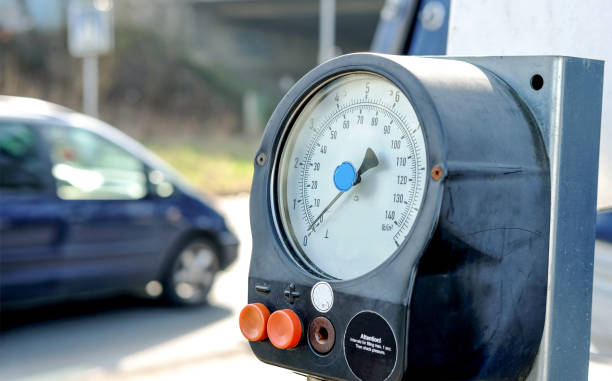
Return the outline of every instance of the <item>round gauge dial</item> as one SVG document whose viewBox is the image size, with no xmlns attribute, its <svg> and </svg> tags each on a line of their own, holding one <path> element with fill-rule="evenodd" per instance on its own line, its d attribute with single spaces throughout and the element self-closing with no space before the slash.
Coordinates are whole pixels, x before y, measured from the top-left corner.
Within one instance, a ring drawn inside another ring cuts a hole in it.
<svg viewBox="0 0 612 381">
<path fill-rule="evenodd" d="M 281 226 L 289 240 L 294 252 L 302 263 L 321 276 L 336 279 L 352 279 L 373 270 L 393 254 L 411 232 L 423 201 L 427 178 L 427 154 L 424 135 L 412 105 L 402 91 L 390 81 L 373 73 L 359 72 L 338 76 L 313 92 L 293 120 L 280 157 L 275 194 L 280 216 Z"/>
</svg>

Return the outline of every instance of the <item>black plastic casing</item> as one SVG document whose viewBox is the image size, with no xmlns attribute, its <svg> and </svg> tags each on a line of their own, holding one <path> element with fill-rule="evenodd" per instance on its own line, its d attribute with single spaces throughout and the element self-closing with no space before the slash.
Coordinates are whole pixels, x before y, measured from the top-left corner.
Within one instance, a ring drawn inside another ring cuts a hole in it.
<svg viewBox="0 0 612 381">
<path fill-rule="evenodd" d="M 269 341 L 251 342 L 252 351 L 262 361 L 326 379 L 358 379 L 347 364 L 344 348 L 344 335 L 350 319 L 361 311 L 372 311 L 382 316 L 392 329 L 397 345 L 395 366 L 388 379 L 416 378 L 475 379 L 517 379 L 527 374 L 537 352 L 544 323 L 546 298 L 550 196 L 549 165 L 544 145 L 535 121 L 524 104 L 506 84 L 493 74 L 461 60 L 394 56 L 360 53 L 338 57 L 317 67 L 300 79 L 280 102 L 267 125 L 258 155 L 267 155 L 263 166 L 256 162 L 251 194 L 250 209 L 253 244 L 248 286 L 248 303 L 261 302 L 272 311 L 287 308 L 294 310 L 302 320 L 304 333 L 300 344 L 292 350 L 277 350 Z M 394 255 L 376 269 L 356 279 L 339 281 L 320 278 L 296 263 L 279 223 L 275 203 L 275 172 L 282 147 L 293 119 L 313 91 L 337 75 L 355 71 L 375 72 L 394 82 L 411 101 L 425 136 L 428 160 L 428 180 L 424 200 L 413 230 Z M 326 316 L 335 327 L 336 341 L 331 353 L 321 356 L 310 348 L 306 334 L 309 321 L 318 316 Z M 334 292 L 334 306 L 327 314 L 316 311 L 310 300 L 311 287 L 322 279 L 330 283 Z M 443 177 L 436 182 L 429 175 L 437 164 L 443 169 Z M 294 284 L 294 299 L 284 296 L 290 284 Z"/>
</svg>

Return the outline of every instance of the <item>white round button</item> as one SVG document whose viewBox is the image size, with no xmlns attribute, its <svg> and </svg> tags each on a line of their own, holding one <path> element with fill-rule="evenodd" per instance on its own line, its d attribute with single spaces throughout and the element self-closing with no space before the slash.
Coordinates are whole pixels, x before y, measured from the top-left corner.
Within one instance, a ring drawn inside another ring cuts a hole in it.
<svg viewBox="0 0 612 381">
<path fill-rule="evenodd" d="M 330 284 L 326 282 L 318 282 L 312 287 L 311 294 L 311 300 L 313 305 L 316 310 L 323 313 L 328 312 L 332 308 L 334 300 L 333 292 L 332 288 Z"/>
</svg>

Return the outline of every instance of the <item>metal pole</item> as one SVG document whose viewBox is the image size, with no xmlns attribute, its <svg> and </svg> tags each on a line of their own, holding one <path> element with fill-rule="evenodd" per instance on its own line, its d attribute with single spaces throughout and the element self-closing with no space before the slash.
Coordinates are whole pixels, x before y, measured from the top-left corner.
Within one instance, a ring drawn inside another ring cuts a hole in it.
<svg viewBox="0 0 612 381">
<path fill-rule="evenodd" d="M 88 56 L 83 58 L 83 111 L 84 113 L 94 117 L 98 116 L 98 56 Z"/>
<path fill-rule="evenodd" d="M 335 56 L 335 27 L 336 5 L 336 0 L 320 0 L 319 35 L 319 52 L 318 59 L 319 63 L 329 60 Z"/>
<path fill-rule="evenodd" d="M 260 124 L 259 111 L 258 101 L 258 97 L 256 92 L 252 90 L 248 90 L 243 93 L 243 130 L 247 136 L 252 137 L 259 137 L 263 130 Z"/>
</svg>

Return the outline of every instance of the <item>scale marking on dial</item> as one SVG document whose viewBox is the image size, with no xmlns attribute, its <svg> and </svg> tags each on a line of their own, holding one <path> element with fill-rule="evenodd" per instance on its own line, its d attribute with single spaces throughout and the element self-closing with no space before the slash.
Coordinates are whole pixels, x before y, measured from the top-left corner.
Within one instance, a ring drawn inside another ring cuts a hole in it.
<svg viewBox="0 0 612 381">
<path fill-rule="evenodd" d="M 390 81 L 377 75 L 366 73 L 353 73 L 336 78 L 312 95 L 294 121 L 281 155 L 277 194 L 283 228 L 297 256 L 315 271 L 326 277 L 342 279 L 353 278 L 372 270 L 393 254 L 409 234 L 416 220 L 425 193 L 427 158 L 424 135 L 413 107 L 407 97 Z"/>
</svg>

